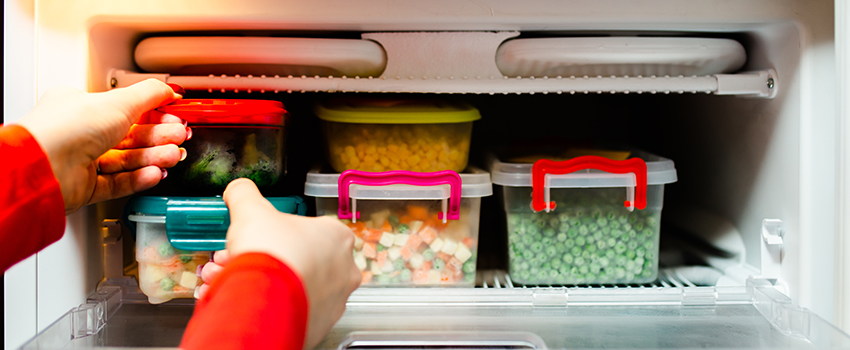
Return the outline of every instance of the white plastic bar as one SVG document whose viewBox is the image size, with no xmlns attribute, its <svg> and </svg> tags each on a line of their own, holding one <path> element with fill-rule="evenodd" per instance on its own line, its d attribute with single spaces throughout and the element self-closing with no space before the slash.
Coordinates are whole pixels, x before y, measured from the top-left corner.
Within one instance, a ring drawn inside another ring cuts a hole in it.
<svg viewBox="0 0 850 350">
<path fill-rule="evenodd" d="M 364 92 L 387 93 L 455 93 L 494 94 L 553 93 L 557 94 L 624 93 L 670 94 L 699 93 L 772 97 L 777 89 L 768 89 L 767 79 L 772 74 L 767 71 L 737 75 L 733 74 L 709 76 L 645 77 L 561 77 L 513 78 L 498 76 L 454 76 L 429 78 L 415 77 L 381 77 L 377 78 L 345 77 L 269 76 L 172 76 L 165 74 L 155 74 L 135 73 L 123 70 L 113 70 L 110 76 L 110 87 L 123 87 L 148 78 L 154 78 L 177 84 L 188 90 L 194 90 L 259 93 L 300 92 Z"/>
</svg>

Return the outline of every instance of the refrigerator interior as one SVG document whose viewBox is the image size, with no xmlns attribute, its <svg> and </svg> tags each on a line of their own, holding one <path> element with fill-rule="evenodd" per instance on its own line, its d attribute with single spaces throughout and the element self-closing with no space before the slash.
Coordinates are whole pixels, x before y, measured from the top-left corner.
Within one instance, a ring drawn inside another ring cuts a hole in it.
<svg viewBox="0 0 850 350">
<path fill-rule="evenodd" d="M 272 192 L 281 195 L 302 194 L 305 174 L 324 155 L 320 125 L 311 111 L 312 103 L 341 89 L 332 81 L 294 76 L 315 89 L 286 89 L 288 77 L 197 77 L 145 75 L 133 61 L 134 46 L 143 38 L 162 35 L 358 38 L 364 33 L 404 31 L 503 31 L 522 38 L 541 37 L 624 35 L 732 38 L 745 45 L 748 60 L 741 72 L 774 70 L 773 98 L 678 91 L 622 90 L 622 78 L 598 82 L 618 92 L 548 89 L 553 82 L 510 79 L 499 88 L 536 93 L 491 93 L 492 85 L 484 82 L 465 85 L 444 80 L 446 85 L 469 91 L 442 96 L 465 101 L 479 109 L 483 117 L 473 128 L 471 163 L 482 166 L 488 149 L 537 142 L 624 144 L 675 160 L 679 181 L 667 186 L 662 226 L 662 279 L 653 284 L 599 288 L 576 286 L 514 287 L 507 275 L 505 217 L 497 195 L 483 200 L 482 211 L 490 214 L 481 223 L 477 289 L 361 289 L 350 299 L 348 312 L 321 347 L 404 347 L 433 341 L 429 346 L 456 346 L 466 340 L 477 346 L 540 348 L 640 347 L 645 348 L 719 347 L 759 348 L 849 347 L 850 340 L 830 322 L 843 326 L 844 315 L 837 308 L 844 287 L 833 284 L 840 270 L 832 246 L 836 238 L 836 121 L 829 85 L 832 72 L 832 4 L 791 2 L 780 5 L 723 3 L 726 8 L 656 1 L 657 11 L 620 9 L 584 18 L 569 8 L 541 2 L 537 8 L 549 8 L 549 16 L 523 9 L 513 2 L 496 1 L 485 4 L 494 18 L 488 19 L 477 4 L 423 4 L 446 15 L 442 17 L 402 8 L 379 9 L 372 1 L 346 15 L 342 8 L 323 13 L 288 3 L 262 16 L 243 11 L 224 18 L 215 5 L 200 15 L 180 3 L 164 17 L 161 9 L 135 2 L 126 8 L 67 9 L 73 14 L 60 21 L 58 8 L 38 7 L 37 89 L 39 94 L 51 86 L 71 82 L 88 91 L 102 91 L 150 76 L 185 84 L 190 98 L 216 97 L 273 99 L 282 101 L 293 116 L 289 127 L 287 176 Z M 183 300 L 159 307 L 144 304 L 126 288 L 98 287 L 104 275 L 104 237 L 115 237 L 116 227 L 103 228 L 103 220 L 120 218 L 123 199 L 90 207 L 68 218 L 69 230 L 61 242 L 38 255 L 37 300 L 30 309 L 11 310 L 6 298 L 6 346 L 10 347 L 10 312 L 36 313 L 36 328 L 22 334 L 42 333 L 27 346 L 45 347 L 70 332 L 73 346 L 175 346 L 192 308 Z M 740 264 L 725 265 L 716 283 L 693 283 L 675 267 L 700 264 L 701 248 L 689 249 L 683 230 L 695 217 L 704 218 L 697 230 L 711 233 L 709 226 L 740 237 L 744 250 Z M 760 275 L 764 219 L 782 220 L 781 274 L 766 280 L 752 277 Z M 432 80 L 395 78 L 363 83 L 363 91 L 391 93 L 397 91 L 430 93 L 442 68 L 437 65 L 409 68 L 432 74 Z M 402 69 L 390 46 L 386 44 L 389 69 Z M 605 4 L 574 4 L 587 11 L 618 5 L 612 2 Z M 259 79 L 284 81 L 267 83 L 281 88 L 249 88 Z M 213 79 L 216 89 L 197 83 L 202 79 Z M 124 263 L 132 262 L 131 249 L 125 249 Z M 121 245 L 133 246 L 125 231 Z M 374 334 L 349 332 L 362 330 L 385 331 Z M 168 188 L 157 188 L 151 193 L 167 193 Z M 685 77 L 682 87 L 696 82 Z M 259 3 L 245 8 L 265 8 Z"/>
</svg>

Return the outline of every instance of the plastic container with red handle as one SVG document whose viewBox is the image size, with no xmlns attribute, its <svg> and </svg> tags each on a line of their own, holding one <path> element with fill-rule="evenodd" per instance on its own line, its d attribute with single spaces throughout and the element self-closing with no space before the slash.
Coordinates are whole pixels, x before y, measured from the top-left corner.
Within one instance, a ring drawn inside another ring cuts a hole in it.
<svg viewBox="0 0 850 350">
<path fill-rule="evenodd" d="M 504 205 L 507 216 L 509 260 L 509 271 L 513 282 L 530 285 L 619 284 L 636 284 L 653 282 L 657 277 L 661 211 L 663 206 L 664 185 L 678 180 L 673 161 L 643 152 L 597 152 L 610 155 L 619 154 L 623 159 L 611 159 L 596 155 L 585 155 L 563 159 L 559 157 L 528 157 L 518 160 L 492 160 L 490 168 L 494 184 L 502 186 Z"/>
<path fill-rule="evenodd" d="M 337 218 L 350 227 L 355 235 L 354 263 L 361 272 L 364 286 L 406 286 L 429 285 L 452 286 L 473 286 L 475 280 L 481 198 L 493 194 L 490 178 L 486 172 L 472 168 L 460 174 L 450 170 L 434 172 L 414 172 L 401 170 L 382 172 L 371 172 L 348 170 L 341 173 L 323 173 L 316 169 L 308 173 L 305 188 L 305 195 L 316 197 L 317 215 Z"/>
<path fill-rule="evenodd" d="M 196 195 L 219 194 L 231 180 L 242 177 L 251 179 L 261 188 L 275 184 L 284 172 L 286 125 L 288 114 L 281 102 L 266 100 L 212 99 L 183 99 L 159 108 L 161 112 L 172 114 L 186 121 L 194 135 L 181 146 L 187 148 L 187 158 L 169 171 L 169 177 L 173 177 L 188 189 L 201 190 Z"/>
</svg>

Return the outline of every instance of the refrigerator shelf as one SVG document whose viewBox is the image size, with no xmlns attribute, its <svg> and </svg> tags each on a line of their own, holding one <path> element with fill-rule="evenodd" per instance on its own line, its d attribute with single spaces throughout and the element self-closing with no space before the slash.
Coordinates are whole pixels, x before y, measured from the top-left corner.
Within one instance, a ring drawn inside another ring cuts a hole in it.
<svg viewBox="0 0 850 350">
<path fill-rule="evenodd" d="M 449 345 L 467 348 L 507 348 L 552 349 L 632 348 L 655 349 L 679 348 L 752 349 L 850 349 L 850 337 L 807 309 L 798 307 L 765 280 L 748 280 L 744 286 L 719 287 L 696 287 L 665 272 L 660 285 L 613 287 L 511 287 L 496 283 L 502 287 L 462 288 L 360 288 L 350 297 L 345 314 L 316 349 L 351 349 L 370 345 L 391 344 L 393 348 L 424 348 Z M 152 305 L 134 300 L 133 283 L 118 282 L 119 286 L 102 286 L 91 296 L 86 304 L 71 310 L 24 345 L 23 349 L 130 347 L 176 347 L 193 312 L 193 304 L 181 301 Z M 507 277 L 499 271 L 484 271 L 479 278 L 503 277 Z"/>
<path fill-rule="evenodd" d="M 371 77 L 270 76 L 236 75 L 182 76 L 152 73 L 139 73 L 123 70 L 112 70 L 108 75 L 110 88 L 125 87 L 146 79 L 152 78 L 179 85 L 185 89 L 212 92 L 258 93 L 329 92 L 413 93 L 482 94 L 601 94 L 605 93 L 642 94 L 699 94 L 732 95 L 767 98 L 773 98 L 778 91 L 776 71 L 770 70 L 732 74 L 719 74 L 704 76 L 643 76 L 629 77 L 577 76 L 533 77 L 529 78 L 496 76 L 446 76 L 424 77 L 411 76 Z"/>
</svg>

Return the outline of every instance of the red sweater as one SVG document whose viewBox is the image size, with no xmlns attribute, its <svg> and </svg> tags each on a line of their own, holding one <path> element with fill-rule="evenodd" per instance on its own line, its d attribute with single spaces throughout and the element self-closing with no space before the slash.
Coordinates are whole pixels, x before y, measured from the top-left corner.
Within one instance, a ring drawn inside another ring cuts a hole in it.
<svg viewBox="0 0 850 350">
<path fill-rule="evenodd" d="M 195 312 L 185 332 L 181 346 L 186 349 L 303 349 L 309 306 L 301 279 L 283 263 L 265 254 L 244 254 L 229 263 L 203 299 L 197 302 Z M 4 126 L 0 123 L 0 252 L 0 267 L 3 271 L 61 238 L 65 227 L 64 204 L 58 181 L 54 176 L 46 155 L 27 130 L 19 126 Z"/>
</svg>

